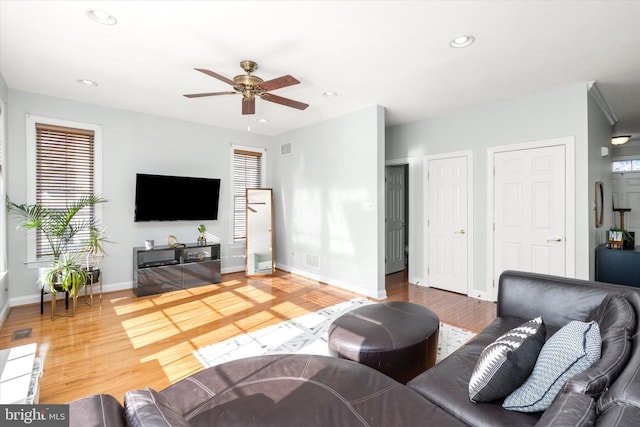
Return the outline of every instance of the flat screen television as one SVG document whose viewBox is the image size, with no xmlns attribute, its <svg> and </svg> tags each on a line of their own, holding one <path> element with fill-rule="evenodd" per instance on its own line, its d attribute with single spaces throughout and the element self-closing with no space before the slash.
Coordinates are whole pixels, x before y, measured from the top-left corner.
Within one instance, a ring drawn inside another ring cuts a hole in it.
<svg viewBox="0 0 640 427">
<path fill-rule="evenodd" d="M 136 177 L 135 212 L 134 222 L 192 220 L 217 220 L 218 214 L 220 183 L 220 179 L 144 174 L 138 173 Z"/>
</svg>

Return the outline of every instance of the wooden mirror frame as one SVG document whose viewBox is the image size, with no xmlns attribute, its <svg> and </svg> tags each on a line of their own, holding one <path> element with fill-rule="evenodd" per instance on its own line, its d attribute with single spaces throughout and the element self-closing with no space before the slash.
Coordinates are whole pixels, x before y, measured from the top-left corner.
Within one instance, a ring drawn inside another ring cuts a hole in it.
<svg viewBox="0 0 640 427">
<path fill-rule="evenodd" d="M 603 201 L 604 197 L 603 192 L 603 183 L 599 181 L 595 183 L 595 225 L 597 229 L 603 226 L 604 221 L 603 217 L 604 211 Z"/>
<path fill-rule="evenodd" d="M 245 193 L 246 197 L 246 226 L 245 249 L 245 275 L 250 277 L 253 276 L 261 276 L 273 274 L 275 270 L 274 231 L 274 218 L 273 193 L 271 188 L 247 188 Z M 268 219 L 265 215 L 258 224 L 263 223 L 263 227 L 259 227 L 258 231 L 260 235 L 269 234 L 270 241 L 263 240 L 257 243 L 258 246 L 264 250 L 256 252 L 252 245 L 256 245 L 256 236 L 251 235 L 256 231 L 252 225 L 252 216 L 260 213 L 268 215 Z M 262 200 L 258 202 L 252 202 L 252 195 L 262 195 Z M 259 267 L 256 272 L 255 263 L 261 263 L 264 267 Z M 271 258 L 259 257 L 260 254 L 264 255 L 268 252 Z M 265 210 L 259 207 L 269 203 L 269 208 Z M 254 262 L 254 268 L 250 268 L 250 262 Z M 265 268 L 268 261 L 270 268 Z"/>
</svg>

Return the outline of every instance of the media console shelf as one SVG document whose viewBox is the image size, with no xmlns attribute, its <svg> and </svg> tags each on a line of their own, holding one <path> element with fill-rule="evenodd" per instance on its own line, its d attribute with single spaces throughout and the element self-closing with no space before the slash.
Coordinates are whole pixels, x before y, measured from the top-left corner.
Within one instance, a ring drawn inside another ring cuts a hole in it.
<svg viewBox="0 0 640 427">
<path fill-rule="evenodd" d="M 133 247 L 133 278 L 134 290 L 137 296 L 142 296 L 207 285 L 220 282 L 221 278 L 220 251 L 220 244 L 214 244 L 198 245 L 194 243 L 179 247 L 159 246 L 147 250 L 143 247 Z"/>
</svg>

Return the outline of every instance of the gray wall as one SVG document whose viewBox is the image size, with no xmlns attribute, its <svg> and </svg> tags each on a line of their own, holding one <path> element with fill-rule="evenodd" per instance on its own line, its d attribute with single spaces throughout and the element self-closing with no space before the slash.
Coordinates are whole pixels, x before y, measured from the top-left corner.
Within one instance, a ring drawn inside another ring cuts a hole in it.
<svg viewBox="0 0 640 427">
<path fill-rule="evenodd" d="M 269 148 L 273 138 L 246 132 L 241 132 L 82 103 L 9 89 L 8 148 L 8 195 L 12 200 L 22 203 L 26 201 L 26 165 L 25 114 L 29 114 L 102 125 L 103 141 L 103 196 L 109 201 L 102 206 L 103 222 L 112 243 L 107 248 L 108 255 L 102 263 L 105 290 L 130 288 L 132 280 L 132 247 L 144 245 L 144 239 L 153 239 L 159 244 L 165 244 L 167 235 L 174 234 L 180 242 L 196 242 L 198 221 L 134 223 L 135 174 L 139 172 L 221 178 L 219 221 L 206 221 L 207 230 L 222 239 L 221 248 L 223 271 L 244 270 L 244 245 L 231 245 L 230 202 L 230 144 Z M 36 286 L 37 269 L 26 267 L 26 233 L 15 229 L 15 221 L 10 218 L 8 230 L 10 299 L 12 306 L 39 301 L 39 292 Z M 267 184 L 270 184 L 272 167 L 268 165 Z M 171 204 L 171 194 L 166 194 L 166 201 Z"/>
<path fill-rule="evenodd" d="M 613 213 L 611 209 L 612 193 L 611 154 L 605 157 L 601 157 L 601 147 L 607 147 L 611 153 L 611 126 L 607 120 L 605 115 L 595 101 L 589 95 L 588 104 L 589 160 L 589 176 L 587 185 L 589 190 L 589 249 L 589 279 L 595 279 L 595 248 L 606 241 L 606 232 L 613 223 Z M 598 180 L 603 183 L 603 202 L 604 209 L 603 226 L 598 229 L 595 225 L 595 184 Z"/>
<path fill-rule="evenodd" d="M 278 153 L 280 144 L 292 143 L 292 154 L 274 156 L 274 165 L 277 172 L 274 178 L 276 229 L 276 260 L 281 268 L 377 298 L 385 297 L 384 277 L 384 108 L 376 106 L 277 136 L 277 147 L 273 150 Z"/>
<path fill-rule="evenodd" d="M 575 138 L 576 171 L 575 220 L 576 239 L 574 243 L 576 254 L 575 269 L 577 277 L 587 278 L 589 274 L 588 200 L 587 175 L 588 164 L 587 159 L 588 133 L 587 124 L 587 84 L 580 84 L 554 91 L 479 107 L 431 119 L 388 128 L 386 139 L 386 160 L 410 158 L 410 196 L 413 200 L 415 220 L 412 224 L 413 245 L 411 258 L 416 265 L 411 269 L 410 281 L 425 284 L 426 270 L 424 265 L 422 243 L 425 237 L 423 223 L 423 156 L 466 150 L 473 150 L 474 189 L 474 260 L 473 283 L 478 295 L 491 294 L 486 284 L 487 260 L 486 256 L 487 192 L 487 147 L 570 136 Z"/>
</svg>

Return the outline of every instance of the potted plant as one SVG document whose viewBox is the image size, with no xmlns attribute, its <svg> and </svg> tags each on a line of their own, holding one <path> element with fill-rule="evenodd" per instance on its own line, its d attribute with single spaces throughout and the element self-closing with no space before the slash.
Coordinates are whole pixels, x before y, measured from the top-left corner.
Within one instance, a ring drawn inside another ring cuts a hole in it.
<svg viewBox="0 0 640 427">
<path fill-rule="evenodd" d="M 206 246 L 206 239 L 205 234 L 206 228 L 204 224 L 200 224 L 197 229 L 200 234 L 199 235 L 197 241 L 197 245 L 200 246 Z"/>
<path fill-rule="evenodd" d="M 104 253 L 102 244 L 107 240 L 98 221 L 76 218 L 76 214 L 85 208 L 106 201 L 98 195 L 90 195 L 81 198 L 62 209 L 50 209 L 39 204 L 17 204 L 7 199 L 7 205 L 10 212 L 19 219 L 18 228 L 29 230 L 36 229 L 42 233 L 49 245 L 49 251 L 51 255 L 51 264 L 46 268 L 42 270 L 39 281 L 43 286 L 47 285 L 53 294 L 59 291 L 69 292 L 70 296 L 75 296 L 88 280 L 87 270 L 82 267 L 79 261 L 79 257 L 81 253 L 93 254 Z M 79 241 L 80 236 L 88 233 L 89 238 Z"/>
<path fill-rule="evenodd" d="M 49 285 L 53 294 L 59 291 L 69 292 L 70 296 L 75 296 L 76 294 L 88 280 L 88 273 L 86 269 L 81 266 L 77 259 L 77 254 L 71 253 L 64 253 L 58 259 L 53 261 L 49 267 L 45 268 L 40 278 L 41 283 Z"/>
<path fill-rule="evenodd" d="M 620 227 L 616 226 L 611 226 L 607 233 L 607 239 L 609 243 L 609 247 L 611 248 L 611 242 L 613 242 L 616 247 L 621 249 L 624 245 L 626 248 L 629 244 L 634 245 L 634 238 L 632 234 L 626 230 Z"/>
</svg>

